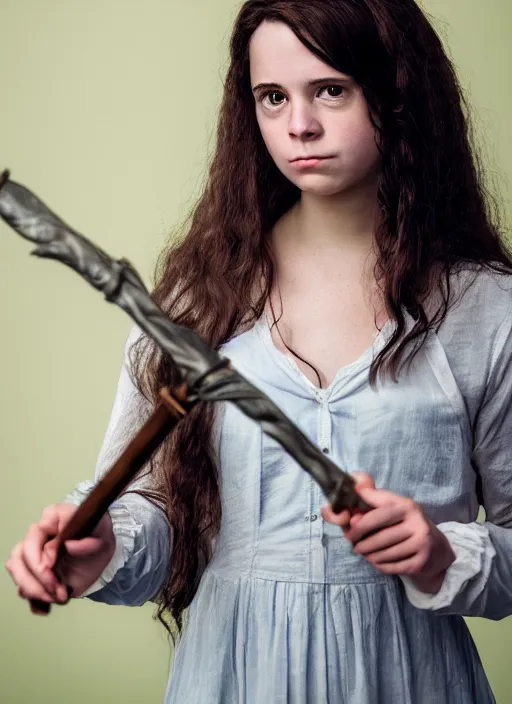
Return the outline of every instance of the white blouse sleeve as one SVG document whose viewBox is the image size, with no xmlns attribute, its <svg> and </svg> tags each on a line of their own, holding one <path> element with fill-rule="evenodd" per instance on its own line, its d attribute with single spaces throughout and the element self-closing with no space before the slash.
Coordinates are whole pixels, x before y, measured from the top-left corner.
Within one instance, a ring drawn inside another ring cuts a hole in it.
<svg viewBox="0 0 512 704">
<path fill-rule="evenodd" d="M 487 517 L 483 524 L 449 522 L 438 525 L 451 543 L 456 559 L 448 569 L 441 590 L 435 595 L 424 594 L 414 585 L 409 577 L 402 577 L 408 599 L 419 608 L 436 610 L 441 613 L 455 613 L 467 616 L 479 616 L 497 620 L 512 614 L 512 317 L 509 313 L 499 328 L 493 343 L 491 364 L 482 402 L 475 417 L 472 462 L 481 483 L 482 502 Z"/>
<path fill-rule="evenodd" d="M 157 596 L 168 572 L 171 549 L 171 532 L 164 514 L 151 502 L 138 494 L 126 493 L 113 503 L 109 509 L 116 541 L 116 550 L 110 562 L 100 577 L 82 596 L 113 604 L 139 605 Z M 95 482 L 81 482 L 63 501 L 79 505 L 101 477 L 112 465 L 127 444 L 151 413 L 151 406 L 138 390 L 131 378 L 130 349 L 141 333 L 138 328 L 133 328 L 126 343 L 123 363 L 110 419 L 96 465 Z M 143 477 L 134 483 L 141 487 L 145 481 Z"/>
</svg>

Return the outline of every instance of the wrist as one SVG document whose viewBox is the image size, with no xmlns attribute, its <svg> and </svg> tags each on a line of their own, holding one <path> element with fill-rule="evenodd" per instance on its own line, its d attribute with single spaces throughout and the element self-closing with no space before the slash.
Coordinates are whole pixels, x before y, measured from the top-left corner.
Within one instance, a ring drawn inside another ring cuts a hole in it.
<svg viewBox="0 0 512 704">
<path fill-rule="evenodd" d="M 455 562 L 456 556 L 450 543 L 446 536 L 437 527 L 433 525 L 434 538 L 431 550 L 431 557 L 421 571 L 415 575 L 411 575 L 411 578 L 417 588 L 424 593 L 433 594 L 437 594 L 440 590 L 443 584 L 448 568 Z"/>
<path fill-rule="evenodd" d="M 413 583 L 422 593 L 434 595 L 437 594 L 440 590 L 443 584 L 447 567 L 436 575 L 428 576 L 422 574 L 412 575 L 410 576 Z"/>
</svg>

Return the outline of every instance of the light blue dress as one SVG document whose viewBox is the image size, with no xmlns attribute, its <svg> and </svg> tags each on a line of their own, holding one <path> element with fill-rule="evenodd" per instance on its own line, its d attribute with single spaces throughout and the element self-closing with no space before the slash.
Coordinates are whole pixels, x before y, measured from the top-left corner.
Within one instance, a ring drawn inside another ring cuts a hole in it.
<svg viewBox="0 0 512 704">
<path fill-rule="evenodd" d="M 449 539 L 457 556 L 439 593 L 433 597 L 417 591 L 408 578 L 385 577 L 353 552 L 338 528 L 321 520 L 320 509 L 325 502 L 317 485 L 282 449 L 230 403 L 219 408 L 214 434 L 221 472 L 222 524 L 212 559 L 204 571 L 171 671 L 165 702 L 176 704 L 486 704 L 494 700 L 462 614 L 499 619 L 512 613 L 512 277 L 466 271 L 452 282 L 461 292 L 474 279 L 437 334 L 433 333 L 398 384 L 389 381 L 372 390 L 367 379 L 372 358 L 392 331 L 389 323 L 359 360 L 341 369 L 325 391 L 313 386 L 290 359 L 274 347 L 266 318 L 227 343 L 221 350 L 245 376 L 264 391 L 340 466 L 350 472 L 364 469 L 372 474 L 377 486 L 416 499 Z M 117 538 L 116 554 L 99 581 L 88 590 L 89 599 L 115 604 L 139 605 L 155 597 L 165 577 L 171 545 L 169 528 L 161 513 L 138 495 L 126 495 L 110 509 Z M 127 353 L 111 420 L 98 463 L 97 476 L 106 470 L 149 411 L 130 379 Z M 67 500 L 78 502 L 91 485 L 83 482 Z M 488 523 L 476 524 L 480 491 Z"/>
</svg>

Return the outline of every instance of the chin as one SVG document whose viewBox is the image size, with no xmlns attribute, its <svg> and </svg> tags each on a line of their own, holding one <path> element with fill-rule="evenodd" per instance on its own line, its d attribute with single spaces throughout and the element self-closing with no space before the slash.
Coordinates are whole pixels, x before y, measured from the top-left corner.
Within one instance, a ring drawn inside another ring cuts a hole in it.
<svg viewBox="0 0 512 704">
<path fill-rule="evenodd" d="M 292 183 L 299 188 L 301 192 L 320 197 L 330 197 L 352 191 L 356 191 L 360 188 L 367 189 L 370 179 L 368 174 L 352 174 L 350 178 L 336 177 L 330 177 L 324 174 L 312 174 L 305 174 L 301 177 L 294 176 L 292 180 L 287 174 L 287 176 Z"/>
<path fill-rule="evenodd" d="M 328 182 L 324 181 L 323 183 L 313 183 L 297 182 L 300 180 L 296 180 L 295 185 L 304 193 L 306 193 L 320 197 L 330 197 L 341 193 L 352 188 L 352 184 L 344 184 Z"/>
</svg>

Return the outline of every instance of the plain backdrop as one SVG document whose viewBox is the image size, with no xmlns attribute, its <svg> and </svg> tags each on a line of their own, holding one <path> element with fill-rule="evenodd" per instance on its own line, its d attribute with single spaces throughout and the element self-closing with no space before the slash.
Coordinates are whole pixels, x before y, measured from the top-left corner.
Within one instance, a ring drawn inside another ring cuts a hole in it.
<svg viewBox="0 0 512 704">
<path fill-rule="evenodd" d="M 11 168 L 12 177 L 38 193 L 64 219 L 116 257 L 128 257 L 151 286 L 156 255 L 197 198 L 213 141 L 231 26 L 240 3 L 233 0 L 0 0 L 0 168 Z M 61 264 L 29 257 L 30 246 L 0 222 L 0 563 L 6 562 L 11 549 L 47 504 L 58 502 L 79 480 L 90 477 L 110 412 L 130 319 Z M 153 607 L 113 608 L 80 599 L 42 619 L 31 615 L 26 604 L 17 598 L 9 574 L 0 572 L 0 703 L 5 704 L 132 704 L 161 702 L 165 688 L 171 651 L 163 628 L 152 619 Z M 474 106 L 474 114 L 491 175 L 501 189 L 509 223 L 512 162 L 510 71 L 512 55 L 509 44 L 512 10 L 511 0 L 425 0 L 423 4 L 432 17 L 456 64 L 462 83 Z M 497 624 L 472 618 L 470 624 L 499 702 L 510 702 L 512 630 L 510 619 Z"/>
</svg>

